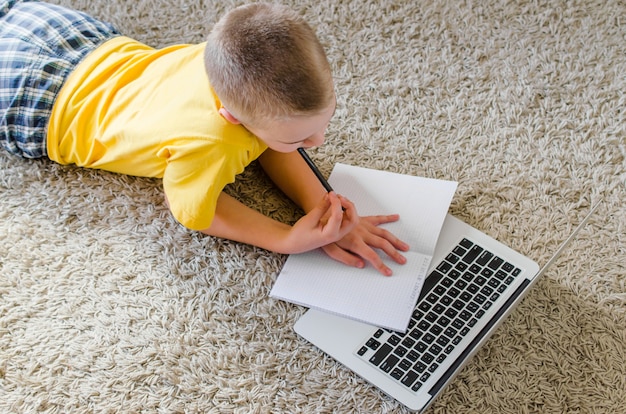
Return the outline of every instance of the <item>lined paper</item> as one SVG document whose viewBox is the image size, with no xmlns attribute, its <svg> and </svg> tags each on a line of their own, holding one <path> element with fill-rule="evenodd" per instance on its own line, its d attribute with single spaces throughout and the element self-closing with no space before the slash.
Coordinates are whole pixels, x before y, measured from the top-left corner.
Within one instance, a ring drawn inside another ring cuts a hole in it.
<svg viewBox="0 0 626 414">
<path fill-rule="evenodd" d="M 363 269 L 349 267 L 330 258 L 320 249 L 313 251 L 289 256 L 270 293 L 271 297 L 346 317 L 377 326 L 400 331 L 406 331 L 410 318 L 426 276 L 445 217 L 457 186 L 457 182 L 418 177 L 336 163 L 329 180 L 336 192 L 349 198 L 356 206 L 360 216 L 400 213 L 400 221 L 382 226 L 409 244 L 411 250 L 403 254 L 408 258 L 406 265 L 400 265 L 387 258 L 386 263 L 393 271 L 393 276 L 387 277 L 382 275 L 370 265 Z"/>
</svg>

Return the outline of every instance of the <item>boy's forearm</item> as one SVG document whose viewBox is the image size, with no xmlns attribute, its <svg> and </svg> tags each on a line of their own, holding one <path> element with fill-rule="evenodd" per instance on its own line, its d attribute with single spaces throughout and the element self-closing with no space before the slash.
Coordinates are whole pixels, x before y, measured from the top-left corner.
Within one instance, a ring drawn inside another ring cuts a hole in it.
<svg viewBox="0 0 626 414">
<path fill-rule="evenodd" d="M 270 178 L 286 195 L 306 212 L 308 212 L 316 205 L 326 192 L 317 178 L 302 158 L 297 152 L 287 153 L 280 153 L 268 149 L 263 153 L 259 159 L 261 165 Z"/>
<path fill-rule="evenodd" d="M 288 225 L 272 219 L 246 206 L 229 195 L 222 193 L 218 199 L 215 216 L 211 225 L 208 229 L 202 230 L 202 233 L 209 235 L 249 244 L 284 254 L 286 246 L 284 242 L 290 229 Z"/>
</svg>

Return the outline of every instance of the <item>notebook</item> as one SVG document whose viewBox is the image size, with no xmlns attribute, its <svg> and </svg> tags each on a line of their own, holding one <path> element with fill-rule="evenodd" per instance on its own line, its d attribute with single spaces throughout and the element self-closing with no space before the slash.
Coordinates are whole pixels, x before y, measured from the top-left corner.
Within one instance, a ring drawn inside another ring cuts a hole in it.
<svg viewBox="0 0 626 414">
<path fill-rule="evenodd" d="M 369 382 L 413 411 L 423 412 L 460 371 L 512 311 L 588 220 L 598 206 L 596 205 L 557 250 L 549 261 L 541 268 L 533 261 L 451 215 L 446 216 L 427 277 L 419 296 L 407 332 L 399 332 L 374 326 L 310 308 L 296 323 L 294 329 L 298 334 Z"/>
<path fill-rule="evenodd" d="M 414 307 L 432 259 L 440 232 L 457 186 L 456 182 L 407 175 L 336 163 L 329 179 L 337 193 L 344 195 L 357 205 L 360 216 L 398 213 L 400 221 L 384 224 L 385 228 L 410 245 L 410 251 L 403 253 L 408 262 L 404 265 L 388 263 L 394 272 L 392 277 L 383 276 L 370 264 L 363 269 L 346 266 L 329 258 L 321 249 L 289 256 L 270 293 L 271 297 L 355 319 L 363 322 L 396 330 L 406 330 Z"/>
</svg>

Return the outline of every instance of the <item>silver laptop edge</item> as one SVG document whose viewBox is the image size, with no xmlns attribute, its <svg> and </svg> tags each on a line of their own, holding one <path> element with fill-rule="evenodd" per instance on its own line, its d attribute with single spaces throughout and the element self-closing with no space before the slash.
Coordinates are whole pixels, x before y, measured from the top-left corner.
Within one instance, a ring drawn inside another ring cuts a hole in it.
<svg viewBox="0 0 626 414">
<path fill-rule="evenodd" d="M 441 390 L 445 388 L 468 363 L 478 351 L 489 339 L 497 329 L 524 298 L 531 289 L 543 275 L 552 264 L 556 261 L 582 228 L 586 225 L 590 218 L 602 202 L 598 202 L 565 240 L 559 246 L 548 261 L 543 265 L 533 278 L 524 280 L 508 300 L 491 319 L 484 329 L 476 336 L 472 342 L 457 359 L 450 369 L 442 376 L 439 382 L 435 385 L 431 400 L 420 411 L 425 411 L 432 403 L 439 394 Z"/>
<path fill-rule="evenodd" d="M 339 362 L 345 365 L 383 392 L 398 400 L 412 410 L 421 412 L 427 409 L 441 392 L 467 364 L 471 359 L 521 301 L 530 289 L 546 271 L 557 259 L 577 234 L 586 224 L 602 202 L 598 202 L 572 232 L 565 241 L 563 241 L 549 260 L 540 270 L 534 263 L 532 267 L 534 271 L 525 275 L 522 281 L 516 286 L 514 291 L 489 319 L 480 331 L 469 343 L 461 347 L 454 360 L 446 370 L 429 389 L 429 395 L 427 399 L 422 393 L 422 398 L 419 398 L 420 402 L 414 401 L 415 405 L 411 407 L 394 395 L 373 382 L 362 372 L 347 359 L 342 361 L 342 351 L 334 355 L 332 351 L 306 336 L 313 335 L 308 327 L 309 332 L 300 332 L 296 323 L 296 331 L 323 351 L 333 357 Z M 309 310 L 300 320 L 305 321 L 311 314 L 319 318 L 326 318 L 317 311 Z M 345 327 L 349 332 L 354 321 L 345 321 Z M 434 257 L 432 263 L 436 264 L 442 258 Z M 344 324 L 344 321 L 335 319 L 335 323 Z M 501 245 L 505 248 L 511 250 L 505 245 Z M 328 318 L 337 318 L 329 315 Z M 520 253 L 514 252 L 517 256 Z M 358 327 L 355 332 L 359 331 Z M 447 239 L 444 243 L 448 243 Z"/>
</svg>

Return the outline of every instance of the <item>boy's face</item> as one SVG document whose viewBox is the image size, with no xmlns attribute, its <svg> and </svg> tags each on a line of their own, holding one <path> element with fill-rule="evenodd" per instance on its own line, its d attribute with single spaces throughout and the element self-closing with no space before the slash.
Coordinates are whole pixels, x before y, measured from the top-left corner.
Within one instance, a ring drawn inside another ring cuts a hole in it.
<svg viewBox="0 0 626 414">
<path fill-rule="evenodd" d="M 300 116 L 284 120 L 269 122 L 261 128 L 249 127 L 246 126 L 248 130 L 254 134 L 260 139 L 271 149 L 278 152 L 288 153 L 295 151 L 300 147 L 307 148 L 323 145 L 325 131 L 334 113 L 336 106 L 336 102 L 334 99 L 332 104 L 320 113 L 312 116 Z"/>
</svg>

